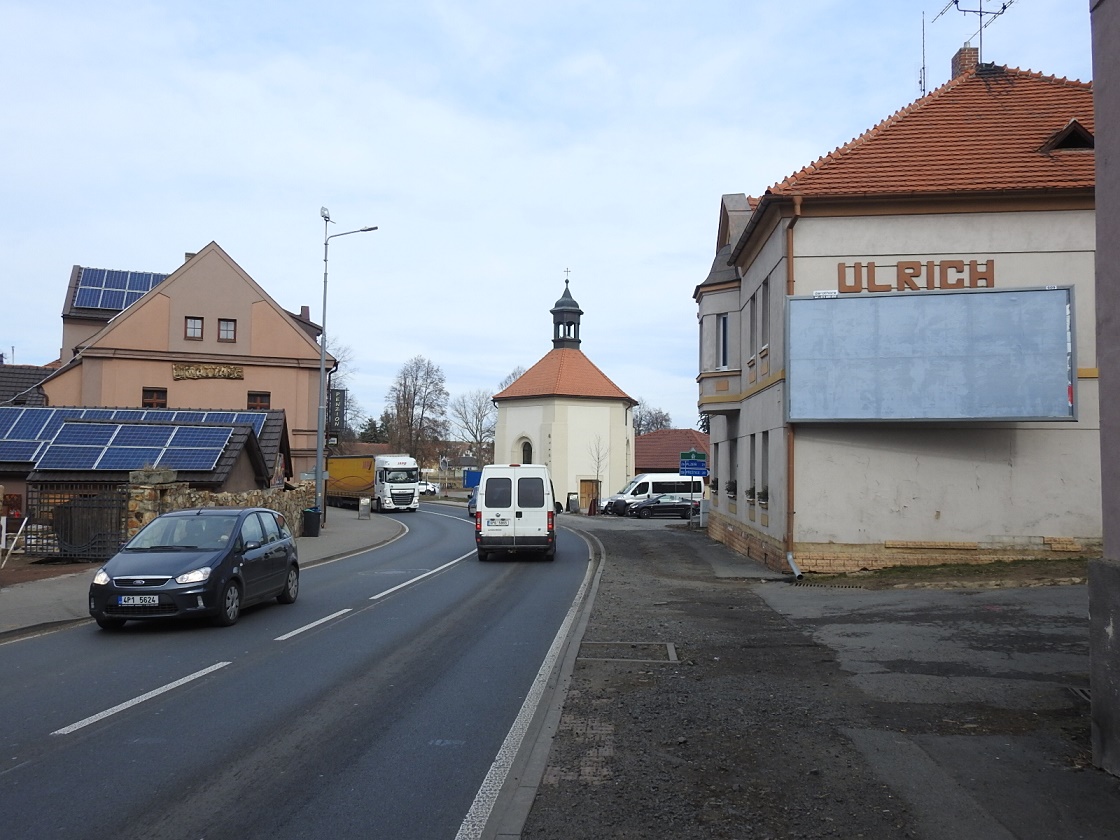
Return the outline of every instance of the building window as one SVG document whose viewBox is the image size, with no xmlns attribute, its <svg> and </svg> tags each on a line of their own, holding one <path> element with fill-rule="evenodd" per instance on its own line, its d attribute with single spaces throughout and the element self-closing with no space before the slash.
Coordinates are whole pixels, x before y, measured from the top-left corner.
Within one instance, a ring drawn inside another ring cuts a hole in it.
<svg viewBox="0 0 1120 840">
<path fill-rule="evenodd" d="M 750 297 L 748 304 L 749 338 L 750 357 L 754 357 L 757 355 L 759 347 L 758 322 L 758 295 L 756 294 Z"/>
<path fill-rule="evenodd" d="M 141 405 L 145 408 L 167 408 L 167 388 L 143 388 Z"/>
<path fill-rule="evenodd" d="M 201 340 L 203 337 L 203 317 L 186 316 L 185 321 L 185 338 L 189 340 Z"/>
<path fill-rule="evenodd" d="M 533 463 L 532 458 L 532 445 L 529 441 L 522 444 L 522 456 L 521 463 L 528 464 Z"/>
<path fill-rule="evenodd" d="M 717 316 L 717 367 L 725 370 L 728 366 L 729 347 L 728 328 L 728 314 L 721 314 Z"/>
<path fill-rule="evenodd" d="M 270 392 L 249 392 L 247 400 L 247 410 L 270 410 Z"/>
<path fill-rule="evenodd" d="M 769 334 L 770 318 L 770 294 L 769 277 L 762 282 L 761 291 L 761 308 L 759 329 L 762 347 L 768 347 L 770 338 Z"/>
<path fill-rule="evenodd" d="M 236 342 L 236 327 L 237 323 L 235 319 L 218 319 L 218 341 L 223 342 Z"/>
</svg>

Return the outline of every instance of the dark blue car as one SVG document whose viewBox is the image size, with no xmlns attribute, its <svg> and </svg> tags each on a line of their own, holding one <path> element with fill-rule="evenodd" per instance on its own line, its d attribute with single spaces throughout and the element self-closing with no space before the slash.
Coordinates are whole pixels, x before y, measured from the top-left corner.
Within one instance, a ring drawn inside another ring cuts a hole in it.
<svg viewBox="0 0 1120 840">
<path fill-rule="evenodd" d="M 159 516 L 137 533 L 97 572 L 89 589 L 89 611 L 102 629 L 119 629 L 128 621 L 210 615 L 221 627 L 236 623 L 243 607 L 274 598 L 285 605 L 295 602 L 299 588 L 299 570 L 296 543 L 281 514 L 266 508 L 210 508 L 172 512 Z"/>
</svg>

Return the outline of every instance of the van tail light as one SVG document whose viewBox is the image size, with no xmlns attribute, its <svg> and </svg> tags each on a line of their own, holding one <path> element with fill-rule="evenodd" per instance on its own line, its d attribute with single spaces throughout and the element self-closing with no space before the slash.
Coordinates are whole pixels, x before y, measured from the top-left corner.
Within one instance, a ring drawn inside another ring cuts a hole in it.
<svg viewBox="0 0 1120 840">
<path fill-rule="evenodd" d="M 550 510 L 547 513 L 547 529 L 550 533 L 554 531 L 554 519 L 555 515 L 554 511 Z"/>
<path fill-rule="evenodd" d="M 475 517 L 475 530 L 476 534 L 480 534 L 482 529 L 482 516 L 481 511 L 476 510 Z"/>
</svg>

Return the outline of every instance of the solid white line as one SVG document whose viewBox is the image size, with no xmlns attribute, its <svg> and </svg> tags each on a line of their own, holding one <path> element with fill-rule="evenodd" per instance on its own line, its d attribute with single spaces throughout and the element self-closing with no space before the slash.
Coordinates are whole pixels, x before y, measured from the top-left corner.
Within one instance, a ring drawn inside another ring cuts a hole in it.
<svg viewBox="0 0 1120 840">
<path fill-rule="evenodd" d="M 441 566 L 431 570 L 391 588 L 371 596 L 369 600 L 378 600 L 415 583 L 450 567 L 472 555 L 474 550 L 457 558 Z"/>
<path fill-rule="evenodd" d="M 476 840 L 480 838 L 524 739 L 529 726 L 543 695 L 547 683 L 578 613 L 590 581 L 590 577 L 586 576 L 546 656 L 515 720 L 456 835 L 456 840 Z"/>
<path fill-rule="evenodd" d="M 285 641 L 305 631 L 352 611 L 352 608 L 346 608 L 301 627 L 274 639 L 276 641 Z"/>
<path fill-rule="evenodd" d="M 109 709 L 63 728 L 49 734 L 53 735 L 65 735 L 160 695 L 222 668 L 230 664 L 230 662 L 220 662 L 209 667 Z"/>
</svg>

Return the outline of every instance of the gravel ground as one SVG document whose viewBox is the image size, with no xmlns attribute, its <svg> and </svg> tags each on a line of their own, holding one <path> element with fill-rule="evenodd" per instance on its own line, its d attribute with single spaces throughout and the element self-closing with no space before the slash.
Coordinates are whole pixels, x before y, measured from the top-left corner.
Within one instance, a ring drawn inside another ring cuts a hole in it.
<svg viewBox="0 0 1120 840">
<path fill-rule="evenodd" d="M 606 547 L 606 563 L 545 775 L 522 838 L 887 838 L 916 836 L 908 810 L 868 767 L 839 727 L 870 722 L 865 696 L 849 686 L 831 653 L 773 611 L 740 579 L 715 579 L 705 553 L 727 551 L 704 535 L 675 526 L 605 522 L 592 530 Z"/>
<path fill-rule="evenodd" d="M 596 838 L 707 838 L 1112 837 L 1120 823 L 1120 792 L 1114 778 L 1091 768 L 1088 752 L 1089 706 L 1046 677 L 1039 679 L 1051 706 L 1019 708 L 973 702 L 895 702 L 861 689 L 858 676 L 842 668 L 834 649 L 814 639 L 812 622 L 791 622 L 758 595 L 789 583 L 716 576 L 714 567 L 750 567 L 758 577 L 774 576 L 683 524 L 638 522 L 603 517 L 568 521 L 606 548 L 599 586 L 541 784 L 521 835 L 525 840 Z M 1035 776 L 1021 786 L 1018 803 L 979 774 L 1008 770 L 1009 754 L 1000 765 L 997 749 L 1036 749 L 1040 752 L 1015 756 L 1015 771 Z M 928 780 L 905 763 L 951 748 L 964 751 L 931 768 Z M 890 665 L 904 675 L 929 664 L 901 661 Z M 907 767 L 904 780 L 883 769 L 893 761 Z M 989 764 L 969 780 L 976 754 Z M 1046 789 L 1061 790 L 1059 803 L 1044 802 Z M 1088 654 L 1075 642 L 1075 669 Z M 1033 832 L 1032 807 L 1046 816 Z M 931 677 L 964 686 L 954 673 Z M 954 597 L 985 599 L 988 595 L 958 591 Z M 963 753 L 965 767 L 945 768 Z"/>
</svg>

